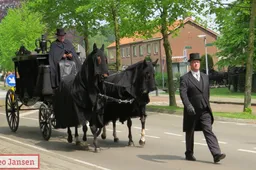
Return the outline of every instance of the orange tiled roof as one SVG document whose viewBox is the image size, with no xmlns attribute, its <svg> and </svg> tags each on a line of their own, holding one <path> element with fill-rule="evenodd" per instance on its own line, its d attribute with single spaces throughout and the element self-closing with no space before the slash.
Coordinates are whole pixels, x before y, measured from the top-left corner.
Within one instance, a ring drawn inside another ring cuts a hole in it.
<svg viewBox="0 0 256 170">
<path fill-rule="evenodd" d="M 140 42 L 147 39 L 143 38 L 135 37 L 125 37 L 120 39 L 120 45 L 130 44 L 133 43 Z M 203 27 L 201 28 L 205 29 L 215 35 L 217 35 L 217 33 L 215 33 L 215 32 L 211 30 L 206 28 L 199 24 L 194 22 L 194 20 L 191 20 L 193 19 L 189 17 L 187 18 L 183 21 L 184 24 L 188 22 L 189 21 L 193 22 L 194 23 L 200 27 Z M 179 20 L 175 21 L 172 25 L 168 27 L 169 31 L 172 31 L 176 29 L 181 25 L 182 21 L 183 20 Z M 156 33 L 150 38 L 147 40 L 158 38 L 162 38 L 162 36 L 161 32 L 158 32 Z M 114 42 L 110 44 L 107 48 L 115 47 L 116 45 L 116 43 Z"/>
</svg>

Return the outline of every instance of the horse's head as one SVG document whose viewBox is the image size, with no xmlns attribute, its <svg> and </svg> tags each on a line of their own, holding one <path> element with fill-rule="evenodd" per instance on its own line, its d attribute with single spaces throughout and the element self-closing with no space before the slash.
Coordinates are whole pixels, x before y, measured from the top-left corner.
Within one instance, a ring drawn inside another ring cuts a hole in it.
<svg viewBox="0 0 256 170">
<path fill-rule="evenodd" d="M 145 60 L 143 61 L 142 65 L 142 69 L 140 73 L 139 72 L 138 83 L 140 87 L 140 92 L 144 93 L 148 93 L 152 91 L 156 90 L 155 74 L 155 70 L 154 67 L 155 67 L 158 60 L 158 59 L 154 62 L 149 62 Z"/>
<path fill-rule="evenodd" d="M 104 53 L 104 45 L 99 49 L 95 43 L 94 43 L 93 47 L 93 51 L 90 55 L 91 59 L 91 62 L 88 64 L 92 66 L 88 66 L 93 68 L 93 70 L 94 76 L 98 78 L 101 81 L 109 75 L 108 69 L 107 58 L 105 54 Z"/>
</svg>

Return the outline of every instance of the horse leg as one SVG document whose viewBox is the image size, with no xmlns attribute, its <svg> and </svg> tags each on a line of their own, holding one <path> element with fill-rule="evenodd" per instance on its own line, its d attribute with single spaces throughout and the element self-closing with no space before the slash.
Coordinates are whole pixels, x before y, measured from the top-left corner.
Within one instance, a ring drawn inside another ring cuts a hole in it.
<svg viewBox="0 0 256 170">
<path fill-rule="evenodd" d="M 95 148 L 95 152 L 99 152 L 100 151 L 100 147 L 98 146 L 98 142 L 97 138 L 101 132 L 102 128 L 97 128 L 96 125 L 94 125 L 90 127 L 93 135 L 94 137 L 93 143 Z"/>
<path fill-rule="evenodd" d="M 129 130 L 128 138 L 129 138 L 128 146 L 133 146 L 131 145 L 135 146 L 133 141 L 132 138 L 131 128 L 132 124 L 131 118 L 130 117 L 127 121 L 127 125 Z"/>
<path fill-rule="evenodd" d="M 119 139 L 116 134 L 117 134 L 116 131 L 116 120 L 115 120 L 111 123 L 113 123 L 113 132 L 114 142 L 118 142 L 119 140 Z"/>
<path fill-rule="evenodd" d="M 81 141 L 80 143 L 78 132 L 78 126 L 75 126 L 75 137 L 76 145 L 80 145 Z"/>
<path fill-rule="evenodd" d="M 89 144 L 87 142 L 87 135 L 86 134 L 88 129 L 86 123 L 85 126 L 84 124 L 82 128 L 84 133 L 83 137 L 83 141 L 84 142 L 80 143 L 80 146 L 84 147 L 85 150 L 89 150 Z"/>
<path fill-rule="evenodd" d="M 141 133 L 141 137 L 139 141 L 139 144 L 142 146 L 146 145 L 145 144 L 145 125 L 146 117 L 147 116 L 143 115 L 141 117 L 141 127 L 142 125 Z"/>
<path fill-rule="evenodd" d="M 101 137 L 102 139 L 106 139 L 106 125 L 105 127 L 104 125 L 103 130 Z"/>
<path fill-rule="evenodd" d="M 72 134 L 70 127 L 67 128 L 68 137 L 67 141 L 70 143 L 72 143 L 73 139 Z"/>
</svg>

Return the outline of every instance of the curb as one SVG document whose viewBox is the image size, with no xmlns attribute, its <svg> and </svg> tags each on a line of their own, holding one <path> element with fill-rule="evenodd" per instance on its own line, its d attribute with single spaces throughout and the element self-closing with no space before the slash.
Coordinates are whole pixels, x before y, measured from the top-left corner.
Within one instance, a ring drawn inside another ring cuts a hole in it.
<svg viewBox="0 0 256 170">
<path fill-rule="evenodd" d="M 254 119 L 243 119 L 229 118 L 217 116 L 214 116 L 214 121 L 223 121 L 228 122 L 241 123 L 256 124 L 256 120 Z M 183 117 L 183 112 L 181 111 L 165 111 L 158 109 L 146 109 L 146 111 L 149 115 L 152 114 L 160 114 L 158 113 L 165 114 L 174 115 L 178 115 L 182 117 Z"/>
<path fill-rule="evenodd" d="M 210 101 L 210 103 L 223 104 L 227 104 L 240 105 L 244 105 L 244 103 L 238 102 L 233 102 L 219 101 Z M 256 106 L 256 103 L 251 103 L 252 106 Z"/>
</svg>

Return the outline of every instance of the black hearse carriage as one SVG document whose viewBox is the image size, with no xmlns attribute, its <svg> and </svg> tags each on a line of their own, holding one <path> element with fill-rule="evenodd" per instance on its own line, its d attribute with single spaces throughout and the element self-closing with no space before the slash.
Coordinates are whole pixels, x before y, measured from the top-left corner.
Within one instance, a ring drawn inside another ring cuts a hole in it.
<svg viewBox="0 0 256 170">
<path fill-rule="evenodd" d="M 23 46 L 20 47 L 20 49 L 12 59 L 14 63 L 15 73 L 15 87 L 11 87 L 7 92 L 6 97 L 6 117 L 10 128 L 13 132 L 17 131 L 19 124 L 19 114 L 21 110 L 35 110 L 39 109 L 39 126 L 43 137 L 46 141 L 50 139 L 51 135 L 52 126 L 55 127 L 55 120 L 54 115 L 52 111 L 52 99 L 53 91 L 51 87 L 50 76 L 50 69 L 48 61 L 47 42 L 44 38 L 44 35 L 39 43 L 40 48 L 36 48 L 35 53 L 32 53 Z M 37 102 L 41 103 L 39 108 L 35 108 L 34 106 Z"/>
</svg>

